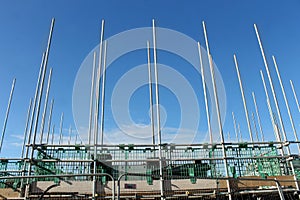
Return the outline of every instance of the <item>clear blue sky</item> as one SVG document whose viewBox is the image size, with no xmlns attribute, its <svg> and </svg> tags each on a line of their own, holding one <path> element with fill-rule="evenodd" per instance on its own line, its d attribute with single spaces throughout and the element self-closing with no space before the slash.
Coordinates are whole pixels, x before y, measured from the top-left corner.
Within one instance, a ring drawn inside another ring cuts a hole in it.
<svg viewBox="0 0 300 200">
<path fill-rule="evenodd" d="M 54 68 L 50 98 L 55 98 L 55 106 L 53 116 L 53 122 L 56 126 L 56 132 L 58 132 L 60 113 L 65 112 L 65 135 L 70 125 L 75 129 L 72 113 L 72 94 L 74 81 L 81 64 L 85 58 L 99 43 L 99 33 L 101 20 L 105 19 L 106 24 L 105 33 L 105 39 L 124 31 L 136 28 L 151 26 L 151 20 L 155 18 L 157 26 L 178 31 L 204 44 L 204 40 L 201 22 L 206 21 L 212 55 L 224 81 L 227 98 L 227 108 L 224 132 L 234 135 L 231 114 L 233 110 L 240 124 L 245 141 L 249 139 L 233 59 L 233 53 L 237 54 L 249 109 L 254 112 L 251 96 L 251 92 L 255 90 L 263 121 L 263 127 L 267 140 L 275 140 L 267 110 L 259 70 L 264 68 L 253 26 L 254 22 L 258 25 L 269 62 L 283 115 L 289 139 L 294 140 L 275 71 L 271 61 L 271 55 L 275 55 L 278 63 L 290 103 L 297 131 L 300 132 L 299 127 L 300 114 L 297 110 L 289 84 L 289 79 L 293 79 L 296 91 L 300 95 L 299 67 L 300 37 L 300 2 L 296 0 L 285 2 L 277 0 L 272 2 L 255 0 L 249 1 L 163 1 L 93 1 L 66 1 L 55 0 L 51 1 L 1 1 L 0 15 L 0 124 L 2 129 L 12 79 L 16 77 L 17 81 L 2 152 L 2 156 L 18 156 L 21 149 L 20 145 L 24 130 L 26 115 L 29 99 L 33 97 L 42 53 L 45 50 L 51 18 L 55 17 L 56 21 L 51 51 L 48 66 Z M 203 132 L 207 131 L 200 75 L 193 76 L 193 70 L 188 68 L 180 73 L 188 77 L 197 93 L 201 115 L 198 132 Z M 168 99 L 169 91 L 162 89 L 162 102 L 169 116 L 179 115 L 178 106 L 174 97 Z M 148 112 L 148 106 L 132 105 L 130 112 L 137 123 L 149 123 L 149 118 L 143 113 Z M 114 75 L 120 79 L 122 73 L 115 67 L 108 74 L 108 88 L 112 88 L 117 78 L 113 80 Z M 179 119 L 175 117 L 170 117 L 167 126 L 174 128 L 178 127 Z M 114 129 L 111 116 L 108 110 L 106 131 Z M 135 94 L 136 102 L 142 97 L 147 95 L 147 87 Z M 167 52 L 161 52 L 161 58 L 167 59 Z M 173 61 L 163 63 L 176 66 Z M 137 52 L 136 56 L 142 56 L 144 52 Z M 185 65 L 180 59 L 178 63 Z M 136 63 L 132 62 L 136 65 L 145 63 Z"/>
</svg>

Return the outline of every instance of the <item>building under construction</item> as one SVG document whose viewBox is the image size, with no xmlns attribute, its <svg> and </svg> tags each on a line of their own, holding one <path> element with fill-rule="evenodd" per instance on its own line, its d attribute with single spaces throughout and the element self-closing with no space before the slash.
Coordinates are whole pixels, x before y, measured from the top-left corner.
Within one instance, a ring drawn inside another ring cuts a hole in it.
<svg viewBox="0 0 300 200">
<path fill-rule="evenodd" d="M 95 97 L 95 118 L 89 121 L 95 120 L 95 138 L 89 130 L 89 142 L 85 144 L 79 142 L 74 144 L 54 143 L 48 131 L 46 142 L 37 137 L 37 127 L 45 125 L 45 116 L 40 117 L 41 103 L 48 58 L 54 24 L 54 19 L 51 25 L 47 48 L 43 56 L 35 96 L 29 107 L 22 154 L 19 158 L 2 158 L 0 162 L 0 199 L 299 199 L 300 160 L 298 154 L 293 154 L 291 148 L 298 148 L 299 144 L 296 131 L 294 141 L 288 141 L 284 131 L 280 129 L 281 117 L 278 124 L 273 115 L 273 111 L 268 103 L 275 134 L 277 141 L 273 142 L 263 141 L 254 141 L 250 130 L 250 141 L 244 142 L 225 142 L 221 123 L 219 123 L 219 141 L 199 144 L 170 144 L 161 142 L 159 122 L 157 128 L 158 143 L 140 144 L 128 144 L 108 145 L 97 141 L 98 135 L 103 138 L 103 127 L 101 123 L 103 116 L 98 114 L 104 104 L 101 100 L 99 92 L 101 86 L 100 77 L 94 76 L 92 84 L 97 91 L 91 91 L 92 96 Z M 247 121 L 249 126 L 249 118 L 242 85 L 240 78 L 236 57 L 234 56 Z M 218 97 L 214 81 L 214 72 L 213 65 L 210 61 L 211 78 L 214 87 L 215 107 L 218 112 Z M 155 28 L 153 20 L 153 45 L 155 76 L 157 82 L 155 39 Z M 104 23 L 102 21 L 102 29 L 100 45 L 100 52 L 105 54 L 106 44 L 103 40 Z M 209 61 L 213 60 L 209 52 L 205 23 L 203 22 L 204 33 Z M 264 61 L 265 57 L 258 31 L 256 25 L 254 25 Z M 156 86 L 155 93 L 156 101 L 159 97 Z M 210 116 L 208 104 L 206 106 L 207 116 Z M 201 50 L 199 44 L 199 55 L 201 64 Z M 267 102 L 271 100 L 266 90 Z M 203 90 L 206 91 L 203 75 Z M 152 100 L 152 85 L 149 93 Z M 100 130 L 98 134 L 98 122 L 100 122 Z M 268 66 L 266 61 L 265 66 L 268 74 Z M 48 99 L 48 86 L 45 103 Z M 148 44 L 148 55 L 150 59 L 150 53 Z M 294 124 L 292 116 L 289 121 Z M 203 74 L 203 66 L 199 66 Z M 207 119 L 209 128 L 211 123 Z M 5 128 L 1 139 L 3 140 Z M 253 92 L 253 98 L 255 103 L 255 97 Z M 264 78 L 261 72 L 264 84 Z M 159 120 L 159 116 L 155 119 Z"/>
</svg>

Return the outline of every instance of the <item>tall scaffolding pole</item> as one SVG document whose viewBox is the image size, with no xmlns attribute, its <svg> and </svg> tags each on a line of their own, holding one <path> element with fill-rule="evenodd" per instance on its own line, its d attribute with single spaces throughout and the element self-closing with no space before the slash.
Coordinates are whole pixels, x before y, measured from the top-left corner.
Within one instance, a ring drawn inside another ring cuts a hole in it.
<svg viewBox="0 0 300 200">
<path fill-rule="evenodd" d="M 222 125 L 220 113 L 219 106 L 217 91 L 214 73 L 214 69 L 213 65 L 209 47 L 207 34 L 206 29 L 205 23 L 204 21 L 202 22 L 204 33 L 208 57 L 210 67 L 210 71 L 212 80 L 212 84 L 214 93 L 214 97 L 217 115 L 218 124 L 221 141 L 223 154 L 223 159 L 225 171 L 225 176 L 228 177 L 229 177 L 228 166 L 226 152 L 224 142 L 224 138 Z M 230 200 L 232 199 L 231 192 L 230 184 L 229 180 L 226 180 L 227 184 L 229 199 Z"/>
<path fill-rule="evenodd" d="M 60 144 L 58 145 L 63 144 L 63 124 L 64 118 L 64 114 L 62 111 L 60 122 L 60 134 L 58 144 Z"/>
<path fill-rule="evenodd" d="M 278 116 L 281 129 L 282 132 L 284 137 L 285 142 L 289 141 L 288 140 L 286 134 L 286 133 L 283 122 L 277 98 L 273 84 L 272 78 L 270 73 L 267 61 L 265 55 L 261 40 L 259 34 L 256 24 L 254 24 L 254 26 L 256 34 L 260 48 L 264 63 L 268 78 L 272 93 L 273 98 L 274 100 L 277 113 Z M 289 153 L 290 156 L 290 151 L 289 146 L 287 146 L 287 150 Z"/>
<path fill-rule="evenodd" d="M 24 156 L 24 153 L 26 141 L 28 131 L 28 127 L 30 118 L 30 114 L 32 106 L 32 98 L 30 98 L 30 101 L 27 113 L 26 124 L 25 123 L 24 138 L 22 147 L 21 158 L 25 157 Z"/>
<path fill-rule="evenodd" d="M 42 116 L 42 120 L 40 130 L 40 144 L 42 144 L 44 132 L 44 128 L 46 115 L 48 104 L 48 100 L 49 94 L 51 83 L 52 72 L 52 68 L 50 68 L 50 70 L 48 80 L 45 99 L 44 106 L 44 108 Z"/>
<path fill-rule="evenodd" d="M 52 127 L 52 133 L 51 144 L 53 145 L 54 144 L 54 140 L 55 128 L 55 123 Z"/>
<path fill-rule="evenodd" d="M 257 127 L 254 114 L 255 113 L 251 112 L 251 116 L 253 123 L 255 133 L 257 142 L 259 142 L 259 139 Z"/>
<path fill-rule="evenodd" d="M 154 125 L 154 121 L 153 104 L 153 99 L 152 82 L 152 74 L 151 67 L 150 50 L 150 44 L 148 40 L 147 42 L 147 55 L 148 73 L 148 77 L 149 91 L 149 95 L 150 113 L 150 120 L 151 126 L 152 138 L 152 142 L 154 149 L 155 147 L 155 138 Z"/>
<path fill-rule="evenodd" d="M 11 89 L 9 99 L 7 108 L 4 122 L 2 130 L 1 138 L 0 149 L 0 154 L 2 149 L 3 143 L 3 142 L 5 135 L 7 123 L 10 110 L 12 99 L 14 91 L 16 80 L 16 78 L 13 79 L 13 80 Z"/>
<path fill-rule="evenodd" d="M 270 102 L 268 91 L 266 85 L 264 76 L 262 70 L 260 70 L 260 73 L 264 89 L 266 97 L 268 109 L 272 124 L 274 130 L 275 138 L 276 138 L 278 142 L 282 142 L 281 140 L 281 136 L 276 127 L 276 125 L 274 119 L 273 112 Z M 282 148 L 281 149 L 281 155 L 284 155 L 284 152 Z"/>
<path fill-rule="evenodd" d="M 285 90 L 283 85 L 279 70 L 278 71 L 278 66 L 276 61 L 275 56 L 272 56 L 272 57 L 276 71 L 281 88 L 282 93 L 284 98 L 285 103 L 288 113 L 289 117 L 293 132 L 296 142 L 300 141 L 298 139 L 298 138 L 296 130 L 294 125 L 294 121 L 292 116 L 291 113 L 290 108 L 287 97 L 286 96 Z M 297 142 L 298 149 L 298 153 L 300 153 L 300 144 L 298 143 Z"/>
<path fill-rule="evenodd" d="M 236 136 L 236 137 L 237 142 L 239 142 L 239 134 L 237 128 L 235 116 L 233 111 L 232 113 L 232 116 L 234 128 Z"/>
<path fill-rule="evenodd" d="M 253 103 L 254 103 L 256 114 L 258 122 L 258 124 L 261 135 L 262 142 L 264 142 L 265 138 L 264 140 L 264 135 L 261 123 L 261 121 L 258 108 L 256 101 L 255 93 L 253 91 L 252 93 Z"/>
<path fill-rule="evenodd" d="M 161 133 L 160 114 L 159 94 L 158 75 L 157 61 L 156 42 L 156 37 L 155 22 L 153 18 L 152 22 L 152 26 L 153 44 L 153 52 L 154 62 L 155 80 L 155 89 L 156 95 L 155 93 L 156 99 L 156 106 L 157 124 L 158 141 L 159 147 L 159 162 L 160 170 L 159 168 L 160 178 L 160 186 L 161 198 L 162 200 L 165 199 L 164 190 L 163 168 L 162 161 L 162 152 Z"/>
<path fill-rule="evenodd" d="M 295 91 L 294 86 L 292 80 L 290 80 L 290 84 L 292 89 L 296 104 L 298 108 L 299 113 L 300 112 L 300 108 L 298 100 L 297 95 Z"/>
<path fill-rule="evenodd" d="M 101 75 L 102 57 L 103 40 L 104 28 L 104 20 L 102 20 L 101 27 L 100 39 L 99 50 L 99 56 L 97 74 L 96 83 L 95 102 L 94 122 L 94 165 L 93 169 L 94 173 L 96 173 L 97 155 L 98 135 L 98 126 L 99 116 L 100 90 L 100 79 Z M 96 178 L 97 177 L 93 176 L 93 199 L 97 198 L 96 197 Z"/>
<path fill-rule="evenodd" d="M 48 120 L 47 136 L 46 140 L 46 144 L 48 144 L 49 140 L 50 131 L 52 119 L 52 115 L 54 102 L 54 99 L 51 100 L 49 115 Z"/>
<path fill-rule="evenodd" d="M 105 41 L 104 43 L 104 47 L 103 64 L 102 79 L 102 83 L 101 106 L 101 121 L 100 126 L 101 144 L 101 149 L 103 149 L 104 139 L 104 123 L 105 105 L 105 92 L 106 74 L 106 66 L 107 48 L 107 41 Z"/>
<path fill-rule="evenodd" d="M 269 81 L 271 88 L 272 93 L 276 108 L 278 117 L 279 117 L 279 121 L 284 138 L 288 156 L 291 156 L 291 153 L 287 137 L 286 133 L 282 119 L 281 113 L 279 107 L 276 94 L 274 88 L 268 65 L 267 62 L 262 44 L 259 34 L 256 24 L 254 24 L 254 26 L 256 34 L 260 48 L 264 63 L 267 73 Z M 299 190 L 299 186 L 295 172 L 294 166 L 292 162 L 293 161 L 289 161 L 290 166 L 292 173 L 294 177 L 295 183 L 297 190 Z"/>
<path fill-rule="evenodd" d="M 40 107 L 43 94 L 44 84 L 45 77 L 47 69 L 48 60 L 50 49 L 52 39 L 52 35 L 55 21 L 54 17 L 51 22 L 50 30 L 48 40 L 47 46 L 45 54 L 45 57 L 43 65 L 44 65 L 43 68 L 40 85 L 39 88 L 39 97 L 37 103 L 37 112 L 35 116 L 35 122 L 33 132 L 33 137 L 31 153 L 30 160 L 32 161 L 33 159 L 34 153 L 36 146 L 36 139 L 38 126 L 40 110 Z M 32 162 L 30 162 L 28 168 L 28 172 L 31 176 Z M 28 191 L 29 187 L 29 184 L 26 190 Z"/>
<path fill-rule="evenodd" d="M 200 65 L 201 74 L 202 80 L 202 84 L 204 96 L 205 104 L 206 113 L 207 121 L 208 131 L 210 139 L 210 143 L 213 144 L 213 137 L 211 127 L 210 116 L 208 102 L 206 87 L 205 81 L 206 81 L 204 72 L 204 68 L 203 64 L 201 48 L 200 42 L 198 42 L 198 49 Z"/>
<path fill-rule="evenodd" d="M 39 92 L 41 77 L 42 77 L 42 73 L 44 64 L 45 56 L 45 51 L 42 55 L 42 60 L 40 66 L 38 78 L 38 81 L 37 81 L 35 93 L 33 101 L 31 117 L 29 127 L 28 133 L 29 132 L 27 141 L 28 147 L 26 149 L 25 158 L 28 158 L 29 150 L 29 145 L 31 144 L 32 132 L 33 125 L 35 116 L 36 109 L 36 105 Z M 24 168 L 25 166 L 25 162 L 24 164 Z M 25 168 L 23 170 L 24 172 L 25 170 Z"/>
<path fill-rule="evenodd" d="M 245 114 L 246 119 L 249 133 L 250 139 L 252 143 L 253 141 L 253 136 L 251 127 L 249 117 L 247 106 L 246 100 L 245 98 L 244 91 L 241 78 L 240 76 L 240 72 L 239 71 L 237 59 L 235 53 L 234 55 L 234 61 L 236 69 L 239 82 L 240 89 L 242 97 L 243 103 Z"/>
<path fill-rule="evenodd" d="M 93 62 L 92 79 L 90 95 L 90 103 L 89 120 L 88 137 L 88 144 L 91 145 L 91 141 L 92 125 L 93 108 L 94 104 L 94 91 L 95 85 L 94 87 L 95 78 L 96 62 L 96 52 L 94 52 L 93 57 Z"/>
</svg>

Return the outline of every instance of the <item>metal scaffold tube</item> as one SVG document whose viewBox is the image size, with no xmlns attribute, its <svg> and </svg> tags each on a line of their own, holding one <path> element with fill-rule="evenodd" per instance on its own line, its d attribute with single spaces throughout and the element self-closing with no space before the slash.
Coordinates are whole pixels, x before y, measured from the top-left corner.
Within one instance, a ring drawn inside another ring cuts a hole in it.
<svg viewBox="0 0 300 200">
<path fill-rule="evenodd" d="M 88 137 L 88 144 L 91 145 L 91 141 L 92 125 L 93 125 L 92 122 L 93 111 L 94 103 L 94 95 L 95 97 L 94 92 L 95 87 L 94 85 L 95 79 L 96 63 L 96 54 L 98 53 L 94 52 L 93 57 L 93 64 L 92 75 L 92 79 L 90 95 L 90 103 L 89 120 Z"/>
<path fill-rule="evenodd" d="M 102 58 L 103 41 L 104 29 L 104 20 L 102 20 L 101 25 L 100 41 L 99 48 L 99 56 L 97 72 L 95 98 L 95 102 L 94 121 L 94 153 L 93 157 L 94 161 L 93 163 L 94 165 L 93 170 L 95 174 L 97 169 L 96 165 L 97 161 L 97 155 L 98 135 L 98 130 L 99 114 L 100 94 L 100 80 L 101 76 Z M 96 186 L 97 180 L 96 182 L 96 177 L 93 177 L 93 199 L 96 198 Z"/>
<path fill-rule="evenodd" d="M 49 140 L 50 130 L 51 128 L 52 116 L 54 101 L 54 99 L 51 100 L 49 115 L 48 120 L 47 136 L 46 140 L 46 144 L 48 144 Z"/>
<path fill-rule="evenodd" d="M 59 139 L 58 143 L 59 145 L 63 143 L 63 129 L 62 131 L 63 127 L 64 115 L 64 113 L 62 112 L 60 120 L 60 126 Z"/>
<path fill-rule="evenodd" d="M 286 134 L 286 133 L 282 118 L 281 113 L 278 102 L 274 87 L 271 75 L 269 69 L 267 61 L 265 55 L 261 40 L 259 34 L 256 24 L 254 24 L 254 26 L 256 34 L 260 48 L 264 63 L 267 74 L 267 75 L 271 89 L 272 94 L 276 109 L 279 120 L 279 122 L 283 136 L 285 141 L 288 141 Z M 290 155 L 290 150 L 288 146 L 287 149 Z"/>
<path fill-rule="evenodd" d="M 26 123 L 25 125 L 24 136 L 21 154 L 21 158 L 24 158 L 24 153 L 26 141 L 28 131 L 28 127 L 30 118 L 30 114 L 32 107 L 32 98 L 30 98 L 30 101 L 27 113 Z"/>
<path fill-rule="evenodd" d="M 156 42 L 156 37 L 155 22 L 153 18 L 152 22 L 152 26 L 153 44 L 153 52 L 154 62 L 155 80 L 155 89 L 156 95 L 155 93 L 156 98 L 156 102 L 157 128 L 158 139 L 159 149 L 159 164 L 160 170 L 159 168 L 160 178 L 160 186 L 161 198 L 162 200 L 165 199 L 164 188 L 163 170 L 162 159 L 162 150 L 161 135 L 160 112 L 159 95 L 159 91 L 158 74 L 157 61 Z"/>
<path fill-rule="evenodd" d="M 292 89 L 296 104 L 298 108 L 299 113 L 300 111 L 300 106 L 298 100 L 297 95 L 294 88 L 294 84 L 293 84 L 292 80 L 290 80 L 290 84 Z"/>
<path fill-rule="evenodd" d="M 276 71 L 277 75 L 280 85 L 281 89 L 284 99 L 287 110 L 291 125 L 296 142 L 300 141 L 298 139 L 297 133 L 295 127 L 293 118 L 291 114 L 290 108 L 287 97 L 286 96 L 285 90 L 283 85 L 279 70 L 278 71 L 278 66 L 276 61 L 275 56 L 272 56 L 272 57 Z M 300 144 L 298 143 L 297 142 L 298 149 L 298 153 L 300 153 Z"/>
<path fill-rule="evenodd" d="M 1 135 L 0 150 L 0 154 L 2 149 L 3 143 L 3 142 L 5 135 L 7 123 L 10 110 L 12 99 L 14 91 L 16 81 L 15 77 L 13 80 L 11 89 L 9 99 L 7 108 L 5 117 L 3 126 Z"/>
<path fill-rule="evenodd" d="M 250 122 L 249 117 L 247 106 L 246 99 L 244 93 L 244 91 L 242 81 L 241 79 L 239 70 L 238 65 L 237 59 L 235 53 L 234 56 L 234 61 L 235 65 L 238 78 L 239 82 L 240 89 L 242 97 L 243 103 L 245 114 L 246 119 L 249 133 L 250 139 L 252 143 L 253 141 L 253 136 Z"/>
<path fill-rule="evenodd" d="M 204 96 L 205 104 L 206 115 L 207 121 L 208 131 L 210 139 L 210 143 L 213 144 L 213 137 L 211 128 L 211 124 L 210 117 L 208 101 L 206 87 L 206 81 L 204 72 L 204 68 L 203 64 L 201 48 L 200 42 L 198 42 L 198 52 L 199 56 L 200 66 L 202 81 L 203 92 Z"/>
<path fill-rule="evenodd" d="M 153 104 L 153 100 L 152 83 L 152 74 L 151 67 L 150 50 L 150 43 L 151 42 L 147 41 L 147 55 L 148 77 L 149 91 L 149 95 L 150 113 L 150 121 L 151 125 L 152 139 L 152 144 L 155 145 L 155 138 L 154 125 L 154 121 Z"/>
<path fill-rule="evenodd" d="M 260 70 L 260 73 L 264 89 L 266 97 L 267 105 L 270 117 L 274 131 L 275 137 L 278 142 L 282 142 L 281 140 L 281 136 L 279 132 L 278 131 L 277 126 L 274 121 L 273 111 L 271 106 L 268 92 L 266 85 L 264 76 L 262 70 Z M 281 155 L 284 155 L 284 152 L 282 148 L 281 149 Z"/>
<path fill-rule="evenodd" d="M 43 141 L 44 129 L 46 115 L 48 104 L 48 100 L 51 83 L 52 73 L 52 68 L 50 68 L 50 72 L 49 73 L 47 86 L 45 100 L 44 104 L 44 108 L 42 116 L 42 120 L 40 130 L 40 143 L 41 145 Z"/>
<path fill-rule="evenodd" d="M 232 117 L 233 121 L 234 129 L 236 136 L 236 141 L 239 142 L 239 135 L 236 123 L 236 121 L 235 116 L 233 111 L 232 113 Z"/>
<path fill-rule="evenodd" d="M 104 141 L 104 123 L 105 105 L 105 93 L 106 75 L 106 66 L 107 48 L 107 41 L 105 41 L 104 43 L 104 47 L 103 64 L 102 79 L 102 83 L 101 106 L 101 120 L 100 127 L 101 145 L 101 149 L 103 149 Z"/>
<path fill-rule="evenodd" d="M 255 93 L 253 92 L 252 91 L 252 96 L 254 105 L 257 118 L 259 128 L 261 135 L 261 139 L 263 143 L 265 139 L 264 140 L 264 135 L 263 131 L 260 117 L 258 107 L 256 101 Z"/>
<path fill-rule="evenodd" d="M 206 45 L 207 50 L 207 54 L 209 62 L 211 76 L 213 89 L 214 93 L 214 97 L 217 115 L 217 119 L 220 137 L 222 146 L 223 158 L 225 174 L 226 177 L 229 177 L 227 158 L 225 149 L 224 140 L 223 128 L 222 125 L 218 99 L 218 97 L 215 79 L 214 68 L 212 61 L 212 58 L 210 52 L 207 34 L 206 29 L 205 23 L 204 21 L 202 22 L 204 34 Z M 228 196 L 230 200 L 232 199 L 230 183 L 227 179 Z"/>
<path fill-rule="evenodd" d="M 288 155 L 289 156 L 291 156 L 291 153 L 287 137 L 282 118 L 280 110 L 278 103 L 277 97 L 275 91 L 269 69 L 265 55 L 261 40 L 259 34 L 256 24 L 254 24 L 254 26 L 256 34 L 260 48 L 264 63 L 267 73 L 269 81 L 271 88 L 272 93 L 276 108 L 278 117 L 279 117 L 279 122 L 283 133 L 284 139 L 286 143 L 286 147 Z M 292 162 L 290 160 L 289 162 L 292 173 L 294 177 L 296 187 L 299 191 L 299 186 L 295 172 L 294 166 Z"/>
</svg>

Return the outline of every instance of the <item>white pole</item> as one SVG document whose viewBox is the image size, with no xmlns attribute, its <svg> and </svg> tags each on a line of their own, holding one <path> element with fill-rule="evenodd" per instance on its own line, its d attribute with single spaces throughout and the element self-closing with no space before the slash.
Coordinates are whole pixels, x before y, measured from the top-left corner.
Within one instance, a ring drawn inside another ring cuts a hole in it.
<svg viewBox="0 0 300 200">
<path fill-rule="evenodd" d="M 253 142 L 253 138 L 251 126 L 250 122 L 249 117 L 246 101 L 244 93 L 244 91 L 241 78 L 240 76 L 240 72 L 239 71 L 237 59 L 235 53 L 234 56 L 234 61 L 236 69 L 239 82 L 240 89 L 242 97 L 244 109 L 245 114 L 248 128 L 249 133 L 251 142 Z"/>
<path fill-rule="evenodd" d="M 55 125 L 53 125 L 52 128 L 52 136 L 51 143 L 53 146 L 54 142 L 54 135 L 55 129 Z"/>
<path fill-rule="evenodd" d="M 205 81 L 206 81 L 204 72 L 204 68 L 203 64 L 201 48 L 200 42 L 198 42 L 198 50 L 200 62 L 200 67 L 202 80 L 202 84 L 204 96 L 205 104 L 206 113 L 207 121 L 208 131 L 210 139 L 210 142 L 212 145 L 213 141 L 213 137 L 211 127 L 210 116 L 208 103 L 206 87 Z"/>
<path fill-rule="evenodd" d="M 239 136 L 237 135 L 239 135 L 236 124 L 236 120 L 234 114 L 234 112 L 232 112 L 232 116 L 234 127 L 235 132 L 236 136 L 237 143 L 238 141 L 239 143 Z"/>
<path fill-rule="evenodd" d="M 99 50 L 99 56 L 97 73 L 96 86 L 95 100 L 96 100 L 95 104 L 94 121 L 94 166 L 93 168 L 95 174 L 96 172 L 96 164 L 97 154 L 98 136 L 98 128 L 99 114 L 99 110 L 100 86 L 101 67 L 102 63 L 102 52 L 103 44 L 104 26 L 104 20 L 102 20 L 101 27 L 100 39 Z M 94 200 L 96 193 L 96 178 L 97 177 L 93 176 L 93 193 L 92 197 Z"/>
<path fill-rule="evenodd" d="M 286 95 L 284 87 L 282 81 L 276 60 L 274 56 L 272 56 L 272 57 L 276 71 L 278 78 L 281 88 L 285 103 L 288 113 L 290 121 L 294 135 L 296 142 L 300 141 L 298 139 L 298 138 L 296 130 L 294 125 L 294 121 L 292 116 L 291 113 L 288 101 Z M 298 151 L 300 154 L 300 144 L 298 143 L 297 142 L 298 147 Z"/>
<path fill-rule="evenodd" d="M 107 49 L 107 41 L 105 41 L 104 44 L 104 49 L 103 64 L 102 81 L 102 86 L 101 103 L 102 106 L 101 111 L 101 120 L 100 127 L 101 143 L 102 148 L 103 148 L 104 136 L 104 120 L 105 98 L 105 94 L 106 72 L 106 65 Z"/>
<path fill-rule="evenodd" d="M 240 128 L 240 124 L 238 123 L 237 127 L 240 138 L 240 141 L 243 142 L 243 139 L 242 134 Z"/>
<path fill-rule="evenodd" d="M 255 108 L 257 118 L 258 122 L 258 125 L 260 130 L 262 142 L 264 142 L 264 135 L 261 123 L 261 121 L 258 108 L 257 106 L 255 94 L 256 93 L 252 92 L 252 95 Z"/>
<path fill-rule="evenodd" d="M 70 145 L 72 132 L 72 128 L 70 124 L 69 130 L 69 134 L 68 145 Z"/>
<path fill-rule="evenodd" d="M 212 59 L 209 48 L 208 39 L 206 31 L 205 21 L 202 22 L 204 33 L 208 57 L 210 68 L 211 76 L 212 80 L 212 84 L 214 93 L 214 97 L 217 115 L 219 131 L 221 140 L 223 154 L 223 158 L 225 171 L 225 176 L 229 178 L 228 165 L 226 157 L 226 152 L 224 143 L 224 139 L 223 130 L 222 126 L 218 100 L 216 84 L 214 74 L 214 69 L 212 61 Z M 229 180 L 226 180 L 228 189 L 229 199 L 230 200 L 232 199 L 231 193 L 230 184 Z"/>
<path fill-rule="evenodd" d="M 256 139 L 259 143 L 259 139 L 258 132 L 256 124 L 255 117 L 253 112 L 251 112 L 251 115 L 254 127 L 255 135 L 256 135 Z"/>
<path fill-rule="evenodd" d="M 282 142 L 281 139 L 281 134 L 280 136 L 279 130 L 277 124 L 276 124 L 274 119 L 273 112 L 270 102 L 269 96 L 266 85 L 264 76 L 262 70 L 260 70 L 260 73 L 263 84 L 264 89 L 267 101 L 267 105 L 268 109 L 272 124 L 274 131 L 275 138 L 276 138 L 278 142 Z M 284 154 L 284 150 L 285 149 L 281 148 L 280 149 L 281 156 L 285 155 Z M 280 144 L 282 147 L 282 143 Z"/>
<path fill-rule="evenodd" d="M 64 115 L 63 111 L 61 115 L 60 126 L 60 134 L 59 141 L 59 145 L 63 143 L 63 131 L 62 133 L 63 125 L 63 121 Z"/>
<path fill-rule="evenodd" d="M 28 127 L 30 118 L 30 114 L 32 106 L 32 99 L 31 97 L 27 113 L 26 123 L 24 133 L 24 139 L 22 147 L 21 158 L 23 158 L 24 154 L 25 147 L 28 130 Z"/>
<path fill-rule="evenodd" d="M 276 110 L 277 110 L 277 114 L 279 119 L 279 121 L 284 138 L 285 142 L 289 141 L 287 139 L 286 133 L 282 119 L 282 118 L 278 103 L 277 98 L 273 84 L 271 75 L 270 74 L 269 68 L 267 62 L 264 51 L 261 41 L 256 24 L 254 24 L 254 26 L 256 34 L 259 44 L 260 48 L 264 63 L 268 78 L 272 93 L 275 104 Z M 288 146 L 287 148 L 289 153 L 288 153 L 290 156 L 290 150 Z"/>
<path fill-rule="evenodd" d="M 48 121 L 48 126 L 47 133 L 46 144 L 48 144 L 49 140 L 50 131 L 52 118 L 53 107 L 54 103 L 54 99 L 52 99 L 51 102 L 50 107 L 50 111 Z"/>
<path fill-rule="evenodd" d="M 96 61 L 96 52 L 94 52 L 93 57 L 93 62 L 92 79 L 91 87 L 90 100 L 90 107 L 89 120 L 88 137 L 88 143 L 89 145 L 91 144 L 91 140 L 92 124 L 93 107 L 94 101 L 94 85 L 95 77 Z"/>
<path fill-rule="evenodd" d="M 149 95 L 150 111 L 150 119 L 152 135 L 152 144 L 155 145 L 155 138 L 154 125 L 154 121 L 153 104 L 153 100 L 152 83 L 152 76 L 151 67 L 150 50 L 150 44 L 148 40 L 147 42 L 147 56 L 148 70 L 148 74 L 149 90 Z"/>
<path fill-rule="evenodd" d="M 290 84 L 292 89 L 295 100 L 298 108 L 299 113 L 300 112 L 300 108 L 298 100 L 297 95 L 295 91 L 294 86 L 292 80 L 290 80 Z"/>
<path fill-rule="evenodd" d="M 29 132 L 28 138 L 27 141 L 28 146 L 30 143 L 31 145 L 32 131 L 35 115 L 36 109 L 36 105 L 39 92 L 40 83 L 42 76 L 43 69 L 45 57 L 45 51 L 42 55 L 42 60 L 40 66 L 38 78 L 37 84 L 36 86 L 34 98 L 32 107 L 32 111 L 30 121 L 28 133 Z M 29 145 L 26 149 L 25 157 L 28 158 L 29 150 Z M 25 167 L 25 165 L 23 166 Z M 25 170 L 25 168 L 23 169 Z"/>
<path fill-rule="evenodd" d="M 16 80 L 16 78 L 13 79 L 13 80 L 11 89 L 9 99 L 7 108 L 5 118 L 3 127 L 2 132 L 1 138 L 0 149 L 0 154 L 2 149 L 3 143 L 3 142 L 5 134 L 8 118 L 10 110 L 11 104 L 12 99 L 14 91 Z"/>
<path fill-rule="evenodd" d="M 47 110 L 48 100 L 50 88 L 51 82 L 52 72 L 52 68 L 50 68 L 50 72 L 49 73 L 47 86 L 45 100 L 44 104 L 44 108 L 42 116 L 42 120 L 40 130 L 40 144 L 42 144 L 43 138 L 44 127 L 45 123 L 45 119 Z"/>
<path fill-rule="evenodd" d="M 160 113 L 159 94 L 158 77 L 157 60 L 156 43 L 156 39 L 155 22 L 153 18 L 152 23 L 153 42 L 154 66 L 155 74 L 155 81 L 156 99 L 156 105 L 157 123 L 158 138 L 159 150 L 159 154 L 160 178 L 160 183 L 161 199 L 165 199 L 164 194 L 164 189 L 163 170 L 162 160 L 161 143 L 161 136 L 160 117 Z"/>
</svg>

